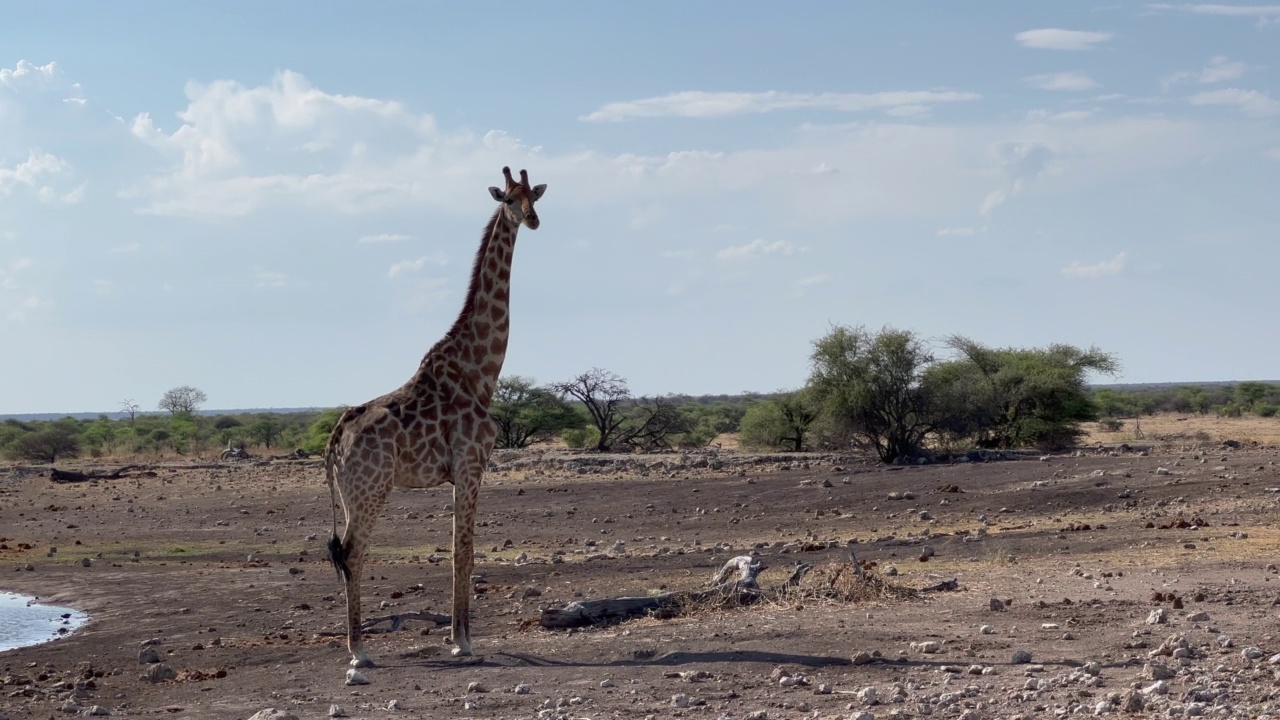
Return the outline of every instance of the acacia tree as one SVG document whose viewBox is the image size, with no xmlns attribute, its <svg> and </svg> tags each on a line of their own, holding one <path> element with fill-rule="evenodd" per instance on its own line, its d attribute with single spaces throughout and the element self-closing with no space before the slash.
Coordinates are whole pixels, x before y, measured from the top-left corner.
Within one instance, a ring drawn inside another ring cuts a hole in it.
<svg viewBox="0 0 1280 720">
<path fill-rule="evenodd" d="M 695 428 L 694 422 L 687 416 L 681 412 L 676 402 L 669 397 L 642 397 L 632 404 L 619 434 L 620 441 L 635 448 L 649 451 L 671 449 L 673 441 L 690 434 Z"/>
<path fill-rule="evenodd" d="M 869 448 L 885 463 L 921 452 L 925 437 L 936 428 L 937 420 L 932 397 L 923 384 L 924 373 L 934 362 L 934 357 L 923 341 L 909 331 L 886 328 L 873 335 L 862 327 L 835 326 L 829 334 L 813 342 L 812 369 L 808 389 L 830 419 L 857 443 Z"/>
<path fill-rule="evenodd" d="M 536 385 L 533 378 L 518 376 L 506 376 L 499 379 L 490 408 L 490 416 L 498 428 L 497 448 L 523 448 L 534 442 L 552 437 L 563 430 L 582 426 L 583 421 L 578 412 L 553 391 Z"/>
<path fill-rule="evenodd" d="M 808 393 L 800 390 L 781 394 L 774 398 L 756 403 L 749 407 L 740 424 L 739 441 L 748 447 L 767 448 L 784 448 L 797 452 L 803 450 L 810 427 L 818 417 L 818 411 Z"/>
<path fill-rule="evenodd" d="M 631 395 L 625 379 L 611 372 L 598 368 L 594 368 L 568 381 L 551 384 L 551 389 L 561 397 L 571 397 L 582 403 L 599 434 L 596 447 L 597 451 L 605 451 L 621 438 L 623 424 L 626 419 L 623 410 Z"/>
<path fill-rule="evenodd" d="M 960 354 L 958 370 L 978 390 L 973 412 L 978 444 L 991 447 L 1013 447 L 1030 444 L 1049 449 L 1070 446 L 1082 435 L 1079 422 L 1097 419 L 1097 409 L 1087 390 L 1086 380 L 1089 372 L 1113 375 L 1119 371 L 1119 362 L 1115 357 L 1094 347 L 1084 350 L 1067 344 L 1057 344 L 1042 348 L 991 348 L 961 336 L 952 336 L 946 343 Z M 1134 409 L 1140 415 L 1143 409 Z"/>
<path fill-rule="evenodd" d="M 188 415 L 194 413 L 204 403 L 209 399 L 203 391 L 191 386 L 184 385 L 170 389 L 163 396 L 157 406 L 162 410 L 166 410 L 175 415 L 184 414 Z"/>
</svg>

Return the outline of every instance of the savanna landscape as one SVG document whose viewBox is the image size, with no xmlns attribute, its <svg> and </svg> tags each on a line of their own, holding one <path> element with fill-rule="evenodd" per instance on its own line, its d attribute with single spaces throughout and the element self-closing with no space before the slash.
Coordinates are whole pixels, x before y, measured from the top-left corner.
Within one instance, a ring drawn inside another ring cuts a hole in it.
<svg viewBox="0 0 1280 720">
<path fill-rule="evenodd" d="M 365 616 L 381 631 L 366 636 L 376 667 L 361 671 L 369 684 L 347 684 L 342 587 L 324 553 L 334 518 L 319 459 L 250 443 L 249 458 L 219 460 L 217 449 L 56 461 L 59 470 L 89 474 L 133 465 L 118 477 L 53 482 L 48 464 L 12 463 L 0 469 L 0 551 L 8 589 L 86 610 L 91 622 L 65 639 L 0 654 L 3 716 L 16 719 L 98 712 L 127 717 L 246 718 L 274 707 L 276 717 L 662 718 L 1045 717 L 1064 715 L 1263 717 L 1278 715 L 1276 519 L 1280 510 L 1280 420 L 1230 411 L 1212 414 L 1160 412 L 1121 422 L 1083 422 L 1074 448 L 979 450 L 886 463 L 867 450 L 739 448 L 740 432 L 722 435 L 699 447 L 571 449 L 560 439 L 494 451 L 479 508 L 473 614 L 474 659 L 450 657 L 447 625 L 452 496 L 447 488 L 394 493 L 380 519 L 364 580 Z M 745 554 L 762 563 L 760 601 L 742 606 L 692 602 L 632 619 L 567 629 L 543 628 L 541 611 L 583 601 L 705 589 L 725 562 Z M 800 563 L 813 566 L 796 588 L 780 591 Z M 1153 408 L 1177 394 L 1155 390 Z M 1137 391 L 1120 393 L 1130 405 L 1142 405 Z M 1230 385 L 1218 400 L 1240 401 Z M 852 571 L 850 548 L 864 575 Z"/>
</svg>

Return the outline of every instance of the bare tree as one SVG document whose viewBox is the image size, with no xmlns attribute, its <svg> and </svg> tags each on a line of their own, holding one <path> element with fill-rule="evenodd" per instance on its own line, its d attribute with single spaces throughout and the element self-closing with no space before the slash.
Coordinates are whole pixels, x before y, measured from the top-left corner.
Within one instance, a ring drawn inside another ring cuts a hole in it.
<svg viewBox="0 0 1280 720">
<path fill-rule="evenodd" d="M 636 401 L 629 415 L 629 421 L 620 430 L 621 440 L 632 447 L 647 451 L 668 450 L 672 449 L 672 440 L 693 430 L 693 423 L 679 411 L 677 404 L 671 398 L 657 397 L 642 397 Z"/>
<path fill-rule="evenodd" d="M 606 451 L 619 439 L 625 418 L 622 410 L 631 396 L 625 379 L 611 372 L 598 368 L 594 368 L 568 381 L 551 384 L 551 389 L 562 397 L 566 396 L 574 398 L 583 404 L 599 434 L 596 450 Z"/>
<path fill-rule="evenodd" d="M 131 399 L 124 399 L 120 404 L 124 413 L 128 415 L 129 422 L 132 424 L 136 416 L 140 410 L 140 406 Z"/>
<path fill-rule="evenodd" d="M 203 391 L 191 386 L 179 386 L 167 391 L 160 401 L 158 407 L 175 415 L 194 413 L 201 405 L 207 401 L 207 396 Z"/>
</svg>

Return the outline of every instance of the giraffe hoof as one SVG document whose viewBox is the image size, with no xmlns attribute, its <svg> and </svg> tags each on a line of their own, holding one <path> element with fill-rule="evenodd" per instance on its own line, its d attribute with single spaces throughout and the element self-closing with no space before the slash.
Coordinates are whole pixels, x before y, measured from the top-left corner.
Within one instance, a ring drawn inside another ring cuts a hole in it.
<svg viewBox="0 0 1280 720">
<path fill-rule="evenodd" d="M 361 658 L 353 658 L 349 664 L 351 668 L 372 668 L 376 667 L 375 663 L 368 657 Z"/>
<path fill-rule="evenodd" d="M 455 647 L 451 649 L 451 655 L 455 657 L 469 657 L 473 655 L 473 654 L 470 648 Z"/>
</svg>

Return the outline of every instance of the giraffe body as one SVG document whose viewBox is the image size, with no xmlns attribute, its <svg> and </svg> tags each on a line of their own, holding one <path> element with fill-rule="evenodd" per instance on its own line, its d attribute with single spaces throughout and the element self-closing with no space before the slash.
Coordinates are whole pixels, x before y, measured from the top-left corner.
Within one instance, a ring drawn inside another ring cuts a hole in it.
<svg viewBox="0 0 1280 720">
<path fill-rule="evenodd" d="M 476 509 L 481 479 L 498 432 L 487 410 L 505 358 L 509 328 L 509 278 L 515 241 L 520 224 L 536 230 L 540 222 L 533 206 L 547 186 L 529 186 L 525 170 L 517 183 L 505 167 L 506 190 L 489 189 L 500 204 L 486 227 L 474 262 L 469 289 L 455 325 L 425 355 L 416 373 L 399 389 L 343 412 L 330 437 L 325 458 L 326 474 L 335 505 L 334 534 L 329 544 L 330 559 L 345 579 L 349 651 L 353 668 L 372 666 L 361 634 L 360 579 L 374 526 L 393 488 L 420 489 L 450 483 L 454 485 L 452 631 L 455 655 L 471 655 L 470 614 Z M 342 506 L 346 523 L 341 537 L 337 533 L 337 504 Z"/>
</svg>

